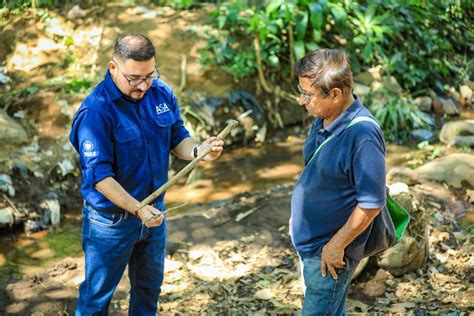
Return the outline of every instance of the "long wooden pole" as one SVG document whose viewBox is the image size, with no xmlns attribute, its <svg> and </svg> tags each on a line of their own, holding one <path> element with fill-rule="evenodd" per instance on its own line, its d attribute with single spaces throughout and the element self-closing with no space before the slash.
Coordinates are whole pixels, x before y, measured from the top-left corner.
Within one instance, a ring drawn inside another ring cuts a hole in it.
<svg viewBox="0 0 474 316">
<path fill-rule="evenodd" d="M 173 185 L 181 178 L 194 169 L 199 162 L 208 154 L 212 151 L 212 146 L 210 146 L 202 152 L 193 160 L 185 167 L 159 188 L 141 202 L 136 205 L 135 210 L 137 211 L 154 200 L 159 196 L 165 191 Z M 221 140 L 225 138 L 239 123 L 235 120 L 231 120 L 228 124 L 225 129 L 220 132 L 217 136 L 217 140 Z M 155 220 L 152 218 L 147 221 Z M 162 213 L 163 215 L 166 211 Z"/>
</svg>

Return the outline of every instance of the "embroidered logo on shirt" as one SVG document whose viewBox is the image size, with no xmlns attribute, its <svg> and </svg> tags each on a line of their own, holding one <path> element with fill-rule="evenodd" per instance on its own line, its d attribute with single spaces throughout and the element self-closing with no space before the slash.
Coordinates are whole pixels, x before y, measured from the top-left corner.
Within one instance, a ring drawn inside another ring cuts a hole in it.
<svg viewBox="0 0 474 316">
<path fill-rule="evenodd" d="M 164 113 L 170 110 L 169 109 L 169 108 L 167 104 L 165 103 L 163 103 L 158 105 L 157 104 L 156 109 L 157 115 L 163 114 Z"/>
<path fill-rule="evenodd" d="M 94 150 L 94 145 L 91 141 L 87 140 L 83 142 L 83 153 L 85 157 L 93 157 L 97 156 L 97 152 L 95 151 Z"/>
</svg>

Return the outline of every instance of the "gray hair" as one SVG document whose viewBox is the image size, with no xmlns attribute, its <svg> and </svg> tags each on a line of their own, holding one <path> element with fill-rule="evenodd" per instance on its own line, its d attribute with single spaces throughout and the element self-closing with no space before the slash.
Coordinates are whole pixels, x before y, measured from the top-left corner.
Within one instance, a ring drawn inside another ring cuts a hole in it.
<svg viewBox="0 0 474 316">
<path fill-rule="evenodd" d="M 132 59 L 136 61 L 147 61 L 155 56 L 155 49 L 152 43 L 145 35 L 133 33 L 128 35 L 120 36 L 116 39 L 114 49 L 113 56 L 121 60 Z"/>
<path fill-rule="evenodd" d="M 327 95 L 331 89 L 338 88 L 342 90 L 344 94 L 352 92 L 353 78 L 348 55 L 343 50 L 337 49 L 319 49 L 310 52 L 303 58 L 298 61 L 295 66 L 295 74 L 299 77 L 304 77 L 313 79 L 313 83 L 312 86 L 321 89 L 322 92 Z"/>
</svg>

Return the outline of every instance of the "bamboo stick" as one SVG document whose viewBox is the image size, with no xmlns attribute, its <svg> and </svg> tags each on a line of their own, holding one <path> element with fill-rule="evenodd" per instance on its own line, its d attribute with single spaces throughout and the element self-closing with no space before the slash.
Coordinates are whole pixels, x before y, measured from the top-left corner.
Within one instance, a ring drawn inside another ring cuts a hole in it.
<svg viewBox="0 0 474 316">
<path fill-rule="evenodd" d="M 212 145 L 205 150 L 201 153 L 185 167 L 159 188 L 141 202 L 136 205 L 135 210 L 137 211 L 150 203 L 154 200 L 165 191 L 173 185 L 181 178 L 194 169 L 199 162 L 208 154 L 212 151 Z M 231 120 L 228 124 L 225 129 L 220 132 L 217 136 L 217 140 L 221 140 L 225 138 L 239 123 L 235 120 Z M 147 222 L 155 219 L 154 217 L 147 221 Z M 166 211 L 162 213 L 163 215 Z"/>
</svg>

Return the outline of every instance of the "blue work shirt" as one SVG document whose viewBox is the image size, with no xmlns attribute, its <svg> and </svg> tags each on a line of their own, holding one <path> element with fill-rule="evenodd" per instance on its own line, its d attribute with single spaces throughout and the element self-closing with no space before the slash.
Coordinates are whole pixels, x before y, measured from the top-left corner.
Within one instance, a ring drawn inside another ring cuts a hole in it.
<svg viewBox="0 0 474 316">
<path fill-rule="evenodd" d="M 386 197 L 385 176 L 385 145 L 382 132 L 379 127 L 370 122 L 360 122 L 346 129 L 349 123 L 356 117 L 362 116 L 374 118 L 356 97 L 352 105 L 327 127 L 323 128 L 323 120 L 319 118 L 314 119 L 311 131 L 305 142 L 304 151 L 305 167 L 293 191 L 291 202 L 291 230 L 292 240 L 299 255 L 303 258 L 309 258 L 320 254 L 323 247 L 348 220 L 356 206 L 363 208 L 380 208 L 384 206 Z M 322 142 L 332 135 L 336 136 L 324 145 L 312 161 L 308 164 L 313 154 Z M 367 230 L 353 241 L 354 244 L 359 244 L 367 240 L 369 230 Z M 345 256 L 348 270 L 356 267 L 357 261 Z"/>
<path fill-rule="evenodd" d="M 169 152 L 189 135 L 183 124 L 174 94 L 171 88 L 161 80 L 154 81 L 141 100 L 137 101 L 132 100 L 122 94 L 113 81 L 108 71 L 105 79 L 91 92 L 82 104 L 75 115 L 70 136 L 70 140 L 79 155 L 82 174 L 82 180 L 81 191 L 84 198 L 92 207 L 101 210 L 111 210 L 120 211 L 120 209 L 94 188 L 95 184 L 107 177 L 113 177 L 131 196 L 140 201 L 144 199 L 168 180 Z M 157 198 L 157 202 L 163 202 L 164 193 Z"/>
</svg>

